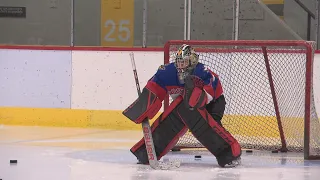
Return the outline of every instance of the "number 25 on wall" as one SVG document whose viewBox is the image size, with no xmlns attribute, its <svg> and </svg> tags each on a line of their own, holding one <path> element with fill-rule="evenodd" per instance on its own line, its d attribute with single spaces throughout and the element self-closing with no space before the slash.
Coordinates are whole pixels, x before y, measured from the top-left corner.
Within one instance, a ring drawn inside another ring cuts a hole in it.
<svg viewBox="0 0 320 180">
<path fill-rule="evenodd" d="M 129 27 L 127 27 L 131 25 L 130 24 L 129 20 L 120 20 L 118 25 L 117 26 L 115 22 L 116 21 L 108 19 L 110 20 L 105 21 L 104 26 L 104 28 L 108 29 L 104 37 L 104 41 L 109 42 L 113 42 L 116 44 L 122 44 L 127 42 L 130 41 L 131 37 L 131 32 Z"/>
</svg>

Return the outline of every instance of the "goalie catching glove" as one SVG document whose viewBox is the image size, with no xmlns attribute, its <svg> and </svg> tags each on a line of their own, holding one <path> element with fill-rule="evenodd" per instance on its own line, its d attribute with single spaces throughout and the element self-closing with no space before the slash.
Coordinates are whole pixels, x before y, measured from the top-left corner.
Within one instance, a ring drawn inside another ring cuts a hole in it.
<svg viewBox="0 0 320 180">
<path fill-rule="evenodd" d="M 185 105 L 190 109 L 195 109 L 204 107 L 207 104 L 208 100 L 213 98 L 207 96 L 211 96 L 205 92 L 201 86 L 195 84 L 195 79 L 193 79 L 197 77 L 191 76 L 187 76 L 185 79 L 185 83 L 184 94 L 183 94 Z"/>
</svg>

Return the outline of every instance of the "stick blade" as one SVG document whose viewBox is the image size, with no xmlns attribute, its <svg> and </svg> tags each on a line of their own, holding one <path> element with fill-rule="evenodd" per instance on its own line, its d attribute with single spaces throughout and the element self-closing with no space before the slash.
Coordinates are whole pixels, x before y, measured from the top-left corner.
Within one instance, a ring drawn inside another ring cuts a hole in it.
<svg viewBox="0 0 320 180">
<path fill-rule="evenodd" d="M 159 162 L 155 164 L 150 164 L 150 165 L 153 169 L 160 170 L 167 170 L 172 169 L 179 168 L 181 164 L 179 161 L 172 161 L 168 162 Z"/>
</svg>

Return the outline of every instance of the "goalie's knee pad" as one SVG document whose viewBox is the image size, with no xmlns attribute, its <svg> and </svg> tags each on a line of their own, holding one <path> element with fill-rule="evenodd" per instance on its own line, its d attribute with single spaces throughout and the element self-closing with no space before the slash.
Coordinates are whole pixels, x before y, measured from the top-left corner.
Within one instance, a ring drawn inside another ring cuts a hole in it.
<svg viewBox="0 0 320 180">
<path fill-rule="evenodd" d="M 182 102 L 177 108 L 177 112 L 181 118 L 185 123 L 192 133 L 198 140 L 203 145 L 214 155 L 217 157 L 219 165 L 222 166 L 229 163 L 233 160 L 238 158 L 241 154 L 241 148 L 239 144 L 233 136 L 216 122 L 207 111 L 205 108 L 200 108 L 193 110 L 189 110 Z"/>
<path fill-rule="evenodd" d="M 152 125 L 151 130 L 152 128 L 152 135 L 154 143 L 156 154 L 158 160 L 174 147 L 178 141 L 180 137 L 186 133 L 188 129 L 178 115 L 175 109 L 177 105 L 181 104 L 183 98 L 179 97 L 170 104 L 170 105 L 156 120 Z M 144 138 L 143 138 L 129 150 L 136 156 L 140 163 L 144 164 L 148 164 L 148 157 L 145 144 Z"/>
</svg>

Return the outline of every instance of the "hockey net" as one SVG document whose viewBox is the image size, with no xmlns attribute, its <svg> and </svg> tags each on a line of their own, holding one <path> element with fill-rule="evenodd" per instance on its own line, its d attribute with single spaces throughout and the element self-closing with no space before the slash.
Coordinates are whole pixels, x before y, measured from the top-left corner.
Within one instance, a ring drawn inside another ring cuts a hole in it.
<svg viewBox="0 0 320 180">
<path fill-rule="evenodd" d="M 173 62 L 175 54 L 179 46 L 185 43 L 191 45 L 199 54 L 199 61 L 218 75 L 222 83 L 227 104 L 222 122 L 223 126 L 236 138 L 244 149 L 289 151 L 298 152 L 304 152 L 305 159 L 318 159 L 320 156 L 320 124 L 316 113 L 315 104 L 313 96 L 313 72 L 314 42 L 298 41 L 182 41 L 178 40 L 167 42 L 164 48 L 165 63 Z M 191 133 L 187 132 L 176 144 L 175 149 L 188 148 L 200 148 L 204 146 L 197 141 Z M 166 108 L 172 99 L 166 98 L 164 107 Z"/>
</svg>

